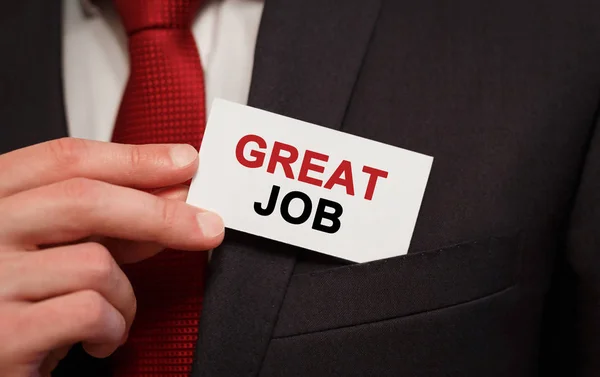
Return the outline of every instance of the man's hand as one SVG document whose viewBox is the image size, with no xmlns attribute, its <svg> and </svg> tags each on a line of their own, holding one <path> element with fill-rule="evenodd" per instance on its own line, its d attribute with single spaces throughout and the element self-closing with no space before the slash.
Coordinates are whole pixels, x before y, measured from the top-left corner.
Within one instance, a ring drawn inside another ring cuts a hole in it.
<svg viewBox="0 0 600 377">
<path fill-rule="evenodd" d="M 136 303 L 132 286 L 117 264 L 140 260 L 155 254 L 165 247 L 194 251 L 213 249 L 222 241 L 224 230 L 222 220 L 216 215 L 185 204 L 186 188 L 177 185 L 190 179 L 198 166 L 197 153 L 190 145 L 156 145 L 134 146 L 69 139 L 60 139 L 0 155 L 0 345 L 0 375 L 15 377 L 47 376 L 73 344 L 82 341 L 88 353 L 98 357 L 107 357 L 124 341 L 135 315 Z M 160 188 L 160 192 L 151 194 L 144 191 Z"/>
</svg>

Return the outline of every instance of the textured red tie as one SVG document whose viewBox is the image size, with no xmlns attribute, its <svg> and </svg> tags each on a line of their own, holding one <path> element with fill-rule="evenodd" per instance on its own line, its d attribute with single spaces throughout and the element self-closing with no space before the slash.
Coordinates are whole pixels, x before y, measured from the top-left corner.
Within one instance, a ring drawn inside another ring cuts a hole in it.
<svg viewBox="0 0 600 377">
<path fill-rule="evenodd" d="M 113 135 L 113 142 L 136 144 L 155 143 L 187 143 L 199 148 L 205 125 L 205 103 L 203 74 L 198 51 L 191 30 L 191 23 L 202 1 L 189 0 L 113 0 L 128 34 L 131 72 L 122 100 Z M 167 250 L 143 262 L 127 266 L 125 270 L 134 287 L 138 301 L 138 312 L 128 340 L 115 356 L 114 377 L 187 377 L 190 373 L 198 331 L 198 325 L 201 309 L 207 258 L 205 253 Z"/>
</svg>

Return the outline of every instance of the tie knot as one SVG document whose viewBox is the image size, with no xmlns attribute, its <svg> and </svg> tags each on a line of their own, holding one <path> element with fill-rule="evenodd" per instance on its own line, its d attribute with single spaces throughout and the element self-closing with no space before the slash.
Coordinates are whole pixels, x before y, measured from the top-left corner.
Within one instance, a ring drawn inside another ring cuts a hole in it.
<svg viewBox="0 0 600 377">
<path fill-rule="evenodd" d="M 201 4 L 202 0 L 113 0 L 126 31 L 129 36 L 138 31 L 149 29 L 186 29 L 190 28 L 193 19 Z"/>
</svg>

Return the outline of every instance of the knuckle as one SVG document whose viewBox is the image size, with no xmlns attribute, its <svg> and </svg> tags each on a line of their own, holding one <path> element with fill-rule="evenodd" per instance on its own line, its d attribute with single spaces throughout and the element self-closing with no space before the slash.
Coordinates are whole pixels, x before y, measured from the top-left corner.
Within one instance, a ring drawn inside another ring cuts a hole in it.
<svg viewBox="0 0 600 377">
<path fill-rule="evenodd" d="M 85 157 L 86 153 L 86 144 L 84 140 L 73 138 L 65 137 L 48 142 L 49 153 L 58 165 L 62 168 L 71 168 L 75 165 L 80 163 Z"/>
<path fill-rule="evenodd" d="M 82 199 L 89 199 L 95 194 L 96 190 L 97 183 L 91 179 L 83 178 L 73 178 L 62 182 L 61 187 L 64 195 L 70 199 L 72 199 L 79 203 Z"/>
<path fill-rule="evenodd" d="M 109 310 L 107 302 L 102 295 L 95 291 L 91 290 L 84 291 L 81 291 L 79 299 L 80 317 L 84 326 L 95 327 L 104 323 Z"/>
<path fill-rule="evenodd" d="M 170 229 L 174 228 L 178 214 L 178 207 L 175 202 L 159 198 L 156 198 L 157 208 L 162 225 L 163 229 Z"/>
<path fill-rule="evenodd" d="M 56 218 L 62 225 L 56 237 L 71 237 L 80 238 L 87 235 L 88 232 L 92 230 L 90 221 L 93 221 L 95 214 L 98 209 L 102 207 L 101 202 L 102 199 L 99 187 L 100 183 L 96 181 L 84 178 L 72 178 L 53 185 L 44 193 L 48 200 L 55 203 L 57 212 L 55 214 Z"/>
<path fill-rule="evenodd" d="M 129 161 L 130 169 L 134 172 L 138 170 L 142 169 L 147 166 L 156 164 L 158 162 L 158 158 L 155 152 L 156 148 L 152 146 L 131 145 L 129 151 Z"/>
<path fill-rule="evenodd" d="M 141 165 L 144 158 L 142 151 L 140 147 L 136 145 L 132 145 L 130 149 L 130 162 L 131 166 L 135 169 Z"/>
<path fill-rule="evenodd" d="M 117 266 L 109 250 L 100 244 L 96 243 L 89 243 L 82 245 L 83 249 L 81 256 L 84 259 L 83 262 L 87 269 L 86 273 L 88 278 L 94 286 L 104 285 L 112 282 Z"/>
</svg>

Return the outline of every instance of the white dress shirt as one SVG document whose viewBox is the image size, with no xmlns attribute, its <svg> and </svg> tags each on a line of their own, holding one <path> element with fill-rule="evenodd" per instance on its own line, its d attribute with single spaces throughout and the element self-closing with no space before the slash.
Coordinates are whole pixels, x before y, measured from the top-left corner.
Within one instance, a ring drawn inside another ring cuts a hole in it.
<svg viewBox="0 0 600 377">
<path fill-rule="evenodd" d="M 89 0 L 63 0 L 63 75 L 68 128 L 70 136 L 109 142 L 122 94 L 128 77 L 127 37 L 110 0 L 94 2 L 95 6 L 91 6 Z M 257 34 L 265 0 L 210 0 L 204 5 L 194 21 L 192 31 L 199 49 L 205 77 L 207 112 L 213 99 L 217 97 L 246 104 L 250 85 Z"/>
</svg>

